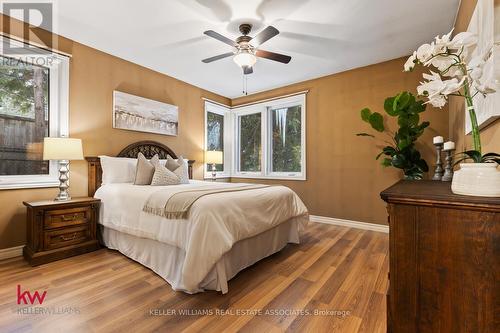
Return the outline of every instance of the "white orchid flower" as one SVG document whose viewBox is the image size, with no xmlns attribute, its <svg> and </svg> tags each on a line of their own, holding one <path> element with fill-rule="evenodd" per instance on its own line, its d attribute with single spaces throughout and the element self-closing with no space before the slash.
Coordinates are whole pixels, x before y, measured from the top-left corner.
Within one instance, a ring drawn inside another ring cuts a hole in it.
<svg viewBox="0 0 500 333">
<path fill-rule="evenodd" d="M 462 69 L 460 67 L 456 66 L 451 66 L 447 71 L 442 73 L 441 75 L 443 76 L 450 77 L 455 77 L 459 79 L 463 78 L 465 74 L 464 74 Z"/>
<path fill-rule="evenodd" d="M 446 105 L 447 101 L 446 97 L 442 95 L 437 95 L 429 99 L 429 101 L 424 103 L 425 104 L 429 103 L 430 104 L 434 107 L 439 108 L 441 108 Z"/>
<path fill-rule="evenodd" d="M 454 29 L 454 27 L 449 33 L 442 36 L 443 37 L 436 36 L 435 38 L 435 42 L 436 50 L 440 51 L 435 53 L 447 52 L 446 51 L 446 50 L 449 46 L 451 41 L 451 36 Z"/>
<path fill-rule="evenodd" d="M 432 96 L 440 94 L 446 87 L 440 77 L 437 73 L 431 71 L 431 74 L 424 73 L 423 76 L 427 81 L 425 82 L 420 82 L 420 84 L 417 88 L 418 95 L 425 96 Z"/>
<path fill-rule="evenodd" d="M 431 71 L 430 70 L 430 74 L 424 73 L 423 75 L 424 79 L 431 81 L 441 81 L 441 77 L 438 73 Z"/>
<path fill-rule="evenodd" d="M 449 80 L 443 81 L 444 86 L 445 84 L 445 88 L 441 93 L 441 94 L 446 96 L 450 94 L 454 93 L 460 90 L 463 86 L 466 79 L 465 75 L 460 81 L 458 79 L 454 78 Z"/>
<path fill-rule="evenodd" d="M 465 76 L 460 79 L 455 78 L 448 80 L 443 81 L 441 77 L 438 73 L 431 71 L 431 73 L 429 74 L 424 73 L 423 76 L 427 81 L 425 82 L 421 82 L 417 89 L 418 94 L 422 96 L 426 96 L 429 100 L 425 103 L 429 103 L 435 107 L 442 108 L 446 104 L 448 95 L 456 92 L 460 90 L 463 86 L 465 82 L 466 78 Z"/>
<path fill-rule="evenodd" d="M 494 69 L 489 67 L 491 63 L 486 59 L 491 56 L 491 48 L 487 56 L 476 57 L 469 62 L 469 57 L 477 46 L 478 38 L 473 32 L 460 32 L 450 40 L 453 30 L 442 36 L 437 36 L 432 43 L 421 45 L 416 51 L 416 62 L 415 53 L 408 59 L 404 66 L 405 70 L 413 69 L 414 64 L 421 64 L 428 67 L 432 66 L 437 69 L 438 73 L 433 72 L 422 75 L 426 81 L 420 83 L 417 89 L 418 95 L 427 97 L 429 103 L 436 107 L 441 108 L 446 105 L 449 96 L 464 88 L 463 93 L 454 94 L 470 99 L 474 96 L 471 92 L 472 88 L 484 94 L 491 93 L 500 88 L 500 83 L 495 78 Z M 473 105 L 468 105 L 469 113 L 471 120 L 474 150 L 481 152 L 481 145 L 475 110 Z M 442 77 L 448 77 L 452 79 L 443 81 Z M 500 78 L 500 71 L 495 74 Z"/>
<path fill-rule="evenodd" d="M 417 53 L 415 50 L 413 53 L 408 59 L 405 63 L 404 66 L 404 71 L 408 72 L 409 71 L 413 70 L 413 69 L 415 66 L 417 59 Z"/>
<path fill-rule="evenodd" d="M 436 56 L 427 62 L 436 68 L 441 72 L 443 72 L 450 68 L 453 64 L 457 63 L 456 59 L 453 58 L 449 56 L 439 55 Z"/>
<path fill-rule="evenodd" d="M 424 44 L 419 47 L 416 52 L 417 59 L 422 63 L 424 63 L 428 62 L 431 57 L 434 56 L 435 47 L 434 43 L 430 43 L 432 44 Z"/>
</svg>

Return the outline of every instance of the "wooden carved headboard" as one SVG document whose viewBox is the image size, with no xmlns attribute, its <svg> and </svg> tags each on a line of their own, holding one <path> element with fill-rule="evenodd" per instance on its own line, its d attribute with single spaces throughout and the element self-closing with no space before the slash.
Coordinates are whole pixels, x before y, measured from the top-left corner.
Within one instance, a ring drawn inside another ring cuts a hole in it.
<svg viewBox="0 0 500 333">
<path fill-rule="evenodd" d="M 160 159 L 166 159 L 168 155 L 175 159 L 179 157 L 168 147 L 160 143 L 153 141 L 141 141 L 136 143 L 131 144 L 123 149 L 116 157 L 120 157 L 137 158 L 139 151 L 148 159 L 152 158 L 157 153 Z M 86 157 L 88 165 L 88 196 L 93 197 L 95 192 L 102 185 L 102 169 L 99 157 Z M 189 178 L 192 179 L 192 166 L 195 161 L 193 160 L 188 160 L 188 166 Z"/>
</svg>

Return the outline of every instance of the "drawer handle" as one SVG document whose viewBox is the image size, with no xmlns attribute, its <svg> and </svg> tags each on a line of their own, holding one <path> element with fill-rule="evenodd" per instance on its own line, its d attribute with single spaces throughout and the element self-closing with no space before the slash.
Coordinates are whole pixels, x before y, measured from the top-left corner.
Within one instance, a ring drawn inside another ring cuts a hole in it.
<svg viewBox="0 0 500 333">
<path fill-rule="evenodd" d="M 62 220 L 65 221 L 71 221 L 77 219 L 78 215 L 76 214 L 74 214 L 71 216 L 62 215 Z"/>
<path fill-rule="evenodd" d="M 64 237 L 64 235 L 62 235 L 60 236 L 61 240 L 66 241 L 70 241 L 75 239 L 77 235 L 77 233 L 75 232 L 72 237 Z"/>
</svg>

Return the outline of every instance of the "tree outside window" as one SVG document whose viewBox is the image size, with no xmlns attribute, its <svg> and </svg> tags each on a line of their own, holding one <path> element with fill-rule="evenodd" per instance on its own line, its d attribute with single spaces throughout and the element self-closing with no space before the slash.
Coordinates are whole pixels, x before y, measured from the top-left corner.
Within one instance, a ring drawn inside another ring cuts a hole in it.
<svg viewBox="0 0 500 333">
<path fill-rule="evenodd" d="M 207 150 L 224 151 L 224 117 L 223 115 L 211 112 L 207 112 L 207 139 Z M 216 171 L 224 171 L 224 163 L 220 164 L 216 164 Z M 207 171 L 212 171 L 212 165 L 207 165 Z"/>
<path fill-rule="evenodd" d="M 49 68 L 33 65 L 11 58 L 0 56 L 0 154 L 0 175 L 43 175 L 49 173 L 48 162 L 42 160 L 42 146 L 43 138 L 49 134 Z"/>
<path fill-rule="evenodd" d="M 271 168 L 272 172 L 301 172 L 301 154 L 302 150 L 301 145 L 301 105 L 285 108 L 273 109 L 270 114 L 272 137 L 272 164 Z"/>
<path fill-rule="evenodd" d="M 256 113 L 254 114 L 239 116 L 239 131 L 240 135 L 239 139 L 240 149 L 240 165 L 239 167 L 240 171 L 253 172 L 257 172 L 261 170 L 261 113 Z"/>
</svg>

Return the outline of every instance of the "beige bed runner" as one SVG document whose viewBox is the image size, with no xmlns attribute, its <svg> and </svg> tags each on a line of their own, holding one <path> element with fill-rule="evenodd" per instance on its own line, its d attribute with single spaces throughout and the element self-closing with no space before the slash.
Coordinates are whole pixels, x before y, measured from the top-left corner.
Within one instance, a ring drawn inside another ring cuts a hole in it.
<svg viewBox="0 0 500 333">
<path fill-rule="evenodd" d="M 172 194 L 171 190 L 161 190 L 154 193 L 149 197 L 143 208 L 144 212 L 164 217 L 170 219 L 187 219 L 190 207 L 199 199 L 204 196 L 221 193 L 259 189 L 271 186 L 270 185 L 252 184 L 244 184 L 246 185 L 236 186 L 228 188 L 215 187 L 209 186 L 202 188 L 180 191 Z"/>
</svg>

